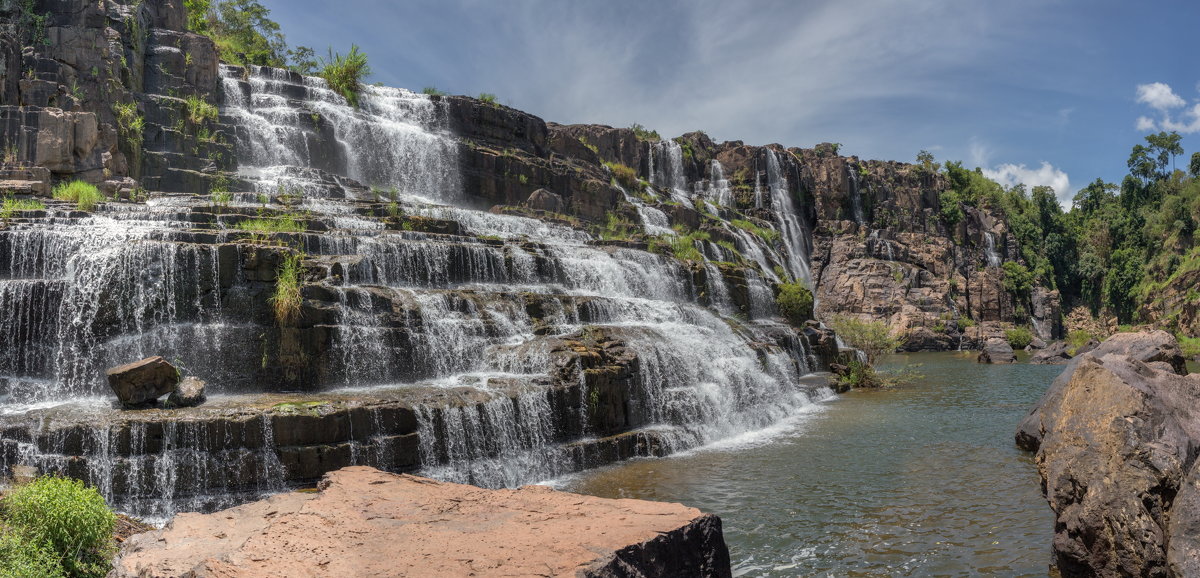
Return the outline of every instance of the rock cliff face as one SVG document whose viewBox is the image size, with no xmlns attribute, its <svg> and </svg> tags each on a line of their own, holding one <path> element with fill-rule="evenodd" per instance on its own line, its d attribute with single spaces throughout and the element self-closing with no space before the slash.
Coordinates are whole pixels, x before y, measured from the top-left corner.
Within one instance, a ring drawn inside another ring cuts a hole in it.
<svg viewBox="0 0 1200 578">
<path fill-rule="evenodd" d="M 1194 576 L 1200 573 L 1200 550 L 1196 530 L 1200 525 L 1200 471 L 1196 466 L 1197 449 L 1200 445 L 1200 379 L 1187 373 L 1177 346 L 1169 333 L 1117 334 L 1093 351 L 1073 359 L 1017 432 L 1017 445 L 1035 451 L 1045 496 L 1056 515 L 1053 548 L 1059 570 L 1066 576 Z"/>
<path fill-rule="evenodd" d="M 181 514 L 164 529 L 135 536 L 125 545 L 110 576 L 220 576 L 245 578 L 275 576 L 559 576 L 599 578 L 626 576 L 647 578 L 681 576 L 721 578 L 731 576 L 729 555 L 722 536 L 720 519 L 680 505 L 632 500 L 610 500 L 557 492 L 544 487 L 530 486 L 515 490 L 488 490 L 357 467 L 331 472 L 321 481 L 318 492 L 285 494 L 213 514 Z"/>
</svg>

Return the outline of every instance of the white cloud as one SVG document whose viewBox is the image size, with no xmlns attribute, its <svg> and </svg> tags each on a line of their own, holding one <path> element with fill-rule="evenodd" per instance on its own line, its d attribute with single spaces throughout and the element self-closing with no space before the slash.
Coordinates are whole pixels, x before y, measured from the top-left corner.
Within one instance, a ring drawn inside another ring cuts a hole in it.
<svg viewBox="0 0 1200 578">
<path fill-rule="evenodd" d="M 1145 104 L 1158 111 L 1159 115 L 1157 119 L 1144 116 L 1138 118 L 1135 125 L 1138 131 L 1149 132 L 1161 130 L 1166 131 L 1174 131 L 1185 134 L 1200 132 L 1200 102 L 1196 102 L 1176 115 L 1171 110 L 1189 106 L 1187 101 L 1173 91 L 1171 87 L 1164 83 L 1157 82 L 1149 84 L 1138 85 L 1136 102 Z"/>
<path fill-rule="evenodd" d="M 983 169 L 984 175 L 1007 187 L 1022 184 L 1031 188 L 1037 186 L 1049 186 L 1054 190 L 1060 205 L 1066 208 L 1070 207 L 1074 192 L 1071 188 L 1068 174 L 1043 160 L 1041 166 L 1035 169 L 1028 168 L 1025 164 L 1003 164 L 991 169 Z"/>
<path fill-rule="evenodd" d="M 1137 85 L 1137 102 L 1146 104 L 1165 113 L 1169 109 L 1182 107 L 1187 104 L 1183 98 L 1174 93 L 1171 87 L 1165 83 L 1157 82 L 1154 83 Z"/>
</svg>

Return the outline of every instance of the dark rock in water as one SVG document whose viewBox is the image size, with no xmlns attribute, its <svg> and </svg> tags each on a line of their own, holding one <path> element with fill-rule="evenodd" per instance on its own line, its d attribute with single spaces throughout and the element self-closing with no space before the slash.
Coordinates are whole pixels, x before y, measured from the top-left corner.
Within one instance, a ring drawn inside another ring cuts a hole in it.
<svg viewBox="0 0 1200 578">
<path fill-rule="evenodd" d="M 155 356 L 106 370 L 107 382 L 123 405 L 128 406 L 144 405 L 174 391 L 179 381 L 179 373 L 175 367 L 160 356 Z"/>
<path fill-rule="evenodd" d="M 834 364 L 830 364 L 829 368 L 832 373 L 839 376 L 848 376 L 850 373 L 850 369 L 847 365 L 836 363 L 832 363 Z"/>
<path fill-rule="evenodd" d="M 177 387 L 169 396 L 166 403 L 167 407 L 171 408 L 184 407 L 194 407 L 199 405 L 206 401 L 205 387 L 207 383 L 195 377 L 189 376 L 180 381 Z"/>
<path fill-rule="evenodd" d="M 1200 475 L 1195 448 L 1200 447 L 1200 378 L 1176 374 L 1170 361 L 1141 361 L 1138 356 L 1160 356 L 1165 341 L 1149 334 L 1110 337 L 1096 352 L 1075 359 L 1054 385 L 1037 412 L 1041 428 L 1036 459 L 1046 498 L 1056 515 L 1053 551 L 1062 576 L 1200 576 Z M 1105 349 L 1123 349 L 1122 353 L 1101 353 Z"/>
<path fill-rule="evenodd" d="M 470 575 L 616 577 L 731 577 L 730 561 L 719 518 L 682 505 L 638 500 L 613 500 L 560 492 L 541 486 L 493 490 L 383 472 L 367 467 L 350 467 L 325 475 L 316 491 L 283 494 L 213 514 L 180 514 L 164 529 L 134 536 L 126 543 L 111 572 L 113 577 L 156 576 L 395 576 L 399 567 L 409 576 L 465 576 Z"/>
<path fill-rule="evenodd" d="M 1085 350 L 1093 341 L 1078 350 L 1075 357 L 1054 381 L 1034 408 L 1018 427 L 1015 438 L 1017 447 L 1030 451 L 1037 451 L 1042 438 L 1047 430 L 1043 420 L 1044 407 L 1058 407 L 1064 389 L 1080 359 L 1089 356 L 1102 357 L 1108 354 L 1120 354 L 1145 363 L 1160 361 L 1168 364 L 1180 375 L 1187 375 L 1186 362 L 1175 338 L 1164 331 L 1115 334 L 1102 343 Z"/>
<path fill-rule="evenodd" d="M 535 210 L 539 210 L 554 213 L 562 213 L 564 209 L 564 205 L 562 197 L 544 188 L 535 190 L 528 198 L 525 202 L 525 206 Z"/>
<path fill-rule="evenodd" d="M 1049 365 L 1066 364 L 1073 358 L 1068 352 L 1068 346 L 1063 342 L 1059 341 L 1051 344 L 1032 355 L 1029 361 L 1030 364 L 1045 364 Z"/>
<path fill-rule="evenodd" d="M 1002 364 L 1015 362 L 1015 355 L 1013 350 L 1007 341 L 997 338 L 992 338 L 987 341 L 977 359 L 978 363 L 989 364 Z"/>
<path fill-rule="evenodd" d="M 1043 349 L 1047 347 L 1047 342 L 1038 337 L 1034 336 L 1024 350 L 1028 351 L 1035 350 L 1039 350 Z"/>
</svg>

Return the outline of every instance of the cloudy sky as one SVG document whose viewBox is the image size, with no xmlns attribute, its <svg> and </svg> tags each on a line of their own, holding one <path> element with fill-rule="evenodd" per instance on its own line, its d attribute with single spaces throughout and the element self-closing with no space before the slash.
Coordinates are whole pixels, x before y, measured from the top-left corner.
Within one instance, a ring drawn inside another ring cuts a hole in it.
<svg viewBox="0 0 1200 578">
<path fill-rule="evenodd" d="M 1132 2 L 1124 0 L 745 0 L 263 0 L 291 44 L 346 51 L 353 41 L 369 55 L 375 81 L 416 90 L 431 86 L 455 94 L 495 93 L 501 102 L 559 123 L 642 124 L 670 137 L 700 128 L 715 139 L 802 146 L 839 141 L 844 153 L 872 159 L 913 160 L 920 150 L 987 170 L 1001 182 L 1052 185 L 1063 199 L 1097 177 L 1120 182 L 1131 147 L 1152 131 L 1178 130 L 1188 155 L 1200 147 L 1200 2 Z"/>
</svg>

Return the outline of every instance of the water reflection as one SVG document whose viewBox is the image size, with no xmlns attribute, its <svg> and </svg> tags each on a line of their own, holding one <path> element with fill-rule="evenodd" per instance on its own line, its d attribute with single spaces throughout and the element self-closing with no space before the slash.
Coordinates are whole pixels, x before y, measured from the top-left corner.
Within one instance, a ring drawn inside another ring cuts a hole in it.
<svg viewBox="0 0 1200 578">
<path fill-rule="evenodd" d="M 1032 459 L 1012 446 L 1013 429 L 1062 367 L 1026 365 L 982 366 L 960 353 L 895 356 L 888 363 L 921 362 L 924 379 L 905 388 L 887 391 L 856 391 L 824 404 L 823 410 L 801 417 L 771 441 L 701 450 L 673 458 L 634 461 L 590 473 L 563 482 L 567 489 L 595 495 L 682 502 L 722 516 L 737 576 L 898 576 L 969 575 L 1046 576 L 1053 518 L 1041 495 Z"/>
</svg>

